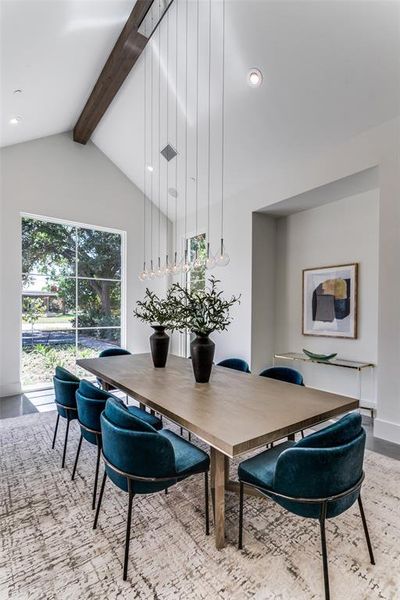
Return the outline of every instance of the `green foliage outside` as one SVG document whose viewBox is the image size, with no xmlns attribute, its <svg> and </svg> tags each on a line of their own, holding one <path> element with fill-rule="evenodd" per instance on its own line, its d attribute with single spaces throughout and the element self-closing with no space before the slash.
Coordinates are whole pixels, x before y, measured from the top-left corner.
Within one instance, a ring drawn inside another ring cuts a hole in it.
<svg viewBox="0 0 400 600">
<path fill-rule="evenodd" d="M 44 291 L 55 291 L 62 301 L 63 313 L 75 312 L 76 292 L 76 269 L 78 269 L 77 275 L 82 278 L 78 282 L 78 327 L 113 326 L 120 326 L 120 306 L 121 290 L 119 281 L 105 281 L 114 279 L 119 280 L 121 276 L 121 239 L 120 235 L 102 231 L 83 229 L 24 217 L 22 226 L 23 283 L 28 284 L 33 281 L 33 273 L 48 276 L 48 283 Z"/>
</svg>

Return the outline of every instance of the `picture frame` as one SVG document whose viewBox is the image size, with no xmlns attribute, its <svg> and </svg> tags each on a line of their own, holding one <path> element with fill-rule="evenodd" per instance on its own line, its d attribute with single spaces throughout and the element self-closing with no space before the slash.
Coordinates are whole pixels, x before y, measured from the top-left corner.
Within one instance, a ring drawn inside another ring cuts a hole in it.
<svg viewBox="0 0 400 600">
<path fill-rule="evenodd" d="M 302 290 L 302 334 L 309 336 L 331 337 L 347 339 L 356 339 L 358 334 L 358 263 L 346 264 L 303 269 Z"/>
</svg>

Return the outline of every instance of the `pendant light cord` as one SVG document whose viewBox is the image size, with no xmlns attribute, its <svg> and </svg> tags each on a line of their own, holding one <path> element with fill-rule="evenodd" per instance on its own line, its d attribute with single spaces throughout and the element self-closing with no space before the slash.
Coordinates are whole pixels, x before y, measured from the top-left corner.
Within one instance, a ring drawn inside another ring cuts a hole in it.
<svg viewBox="0 0 400 600">
<path fill-rule="evenodd" d="M 212 17 L 211 8 L 211 0 L 209 0 L 209 36 L 208 43 L 209 41 L 208 58 L 208 76 L 209 74 L 208 89 L 208 168 L 207 213 L 207 258 L 209 258 L 210 238 L 210 207 L 211 185 L 211 15 Z"/>
<path fill-rule="evenodd" d="M 166 100 L 166 127 L 167 147 L 169 144 L 169 10 L 167 16 L 167 29 L 166 27 L 167 34 L 166 57 L 166 79 L 167 83 Z M 169 165 L 169 161 L 167 158 L 166 171 L 166 237 L 166 267 L 170 266 L 169 265 L 168 257 L 169 229 Z"/>
<path fill-rule="evenodd" d="M 154 171 L 153 160 L 153 139 L 154 133 L 153 129 L 154 111 L 154 50 L 152 47 L 150 67 L 151 82 L 151 108 L 150 139 L 150 144 L 151 170 L 151 217 L 150 215 L 151 223 L 150 239 L 151 243 L 151 269 L 153 272 L 153 220 L 154 188 L 153 175 Z M 152 25 L 152 31 L 153 29 L 153 11 L 152 13 L 151 19 Z"/>
<path fill-rule="evenodd" d="M 221 240 L 223 240 L 224 234 L 224 179 L 225 157 L 225 0 L 223 0 L 223 17 L 222 50 L 222 106 L 221 129 Z"/>
<path fill-rule="evenodd" d="M 185 225 L 184 230 L 185 228 L 184 235 L 185 247 L 184 251 L 185 261 L 186 263 L 187 253 L 187 242 L 186 238 L 187 232 L 187 205 L 188 183 L 187 173 L 188 173 L 188 105 L 188 37 L 188 14 L 189 0 L 186 0 L 186 36 L 185 43 L 186 41 L 185 56 L 185 123 L 185 217 L 184 221 Z"/>
<path fill-rule="evenodd" d="M 146 268 L 146 169 L 147 147 L 147 59 L 148 53 L 146 48 L 144 55 L 144 161 L 143 178 L 144 176 L 143 185 L 143 217 L 144 237 L 143 248 L 144 272 Z"/>
<path fill-rule="evenodd" d="M 160 257 L 161 235 L 161 155 L 160 151 L 161 139 L 161 31 L 159 27 L 158 32 L 158 48 L 159 52 L 158 61 L 159 66 L 158 79 L 158 147 L 158 170 L 159 174 L 158 189 L 158 265 L 160 268 Z"/>
<path fill-rule="evenodd" d="M 197 69 L 196 78 L 196 150 L 195 154 L 196 158 L 196 177 L 195 200 L 195 235 L 197 238 L 198 232 L 198 200 L 199 178 L 199 169 L 198 165 L 199 161 L 199 40 L 200 42 L 199 33 L 199 0 L 197 0 L 196 7 L 196 14 L 197 18 L 196 29 L 197 27 L 196 36 L 196 71 Z M 198 252 L 196 243 L 196 260 Z"/>
<path fill-rule="evenodd" d="M 179 22 L 178 15 L 179 0 L 175 0 L 176 2 L 176 41 L 175 46 L 176 58 L 176 62 L 175 66 L 176 70 L 175 77 L 175 96 L 176 100 L 175 113 L 175 149 L 177 153 L 176 157 L 175 172 L 175 188 L 176 192 L 175 205 L 175 249 L 174 264 L 176 264 L 176 260 L 178 249 L 178 226 L 177 217 L 178 195 L 178 165 L 179 161 L 178 150 L 178 38 L 179 40 L 178 31 L 178 26 Z"/>
</svg>

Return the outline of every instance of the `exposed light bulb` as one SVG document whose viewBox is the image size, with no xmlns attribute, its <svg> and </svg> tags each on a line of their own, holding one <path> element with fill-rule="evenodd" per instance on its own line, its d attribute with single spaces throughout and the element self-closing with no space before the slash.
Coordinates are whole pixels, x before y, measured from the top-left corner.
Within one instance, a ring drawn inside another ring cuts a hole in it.
<svg viewBox="0 0 400 600">
<path fill-rule="evenodd" d="M 166 275 L 168 275 L 172 273 L 172 265 L 170 265 L 169 261 L 169 257 L 170 256 L 166 255 L 165 272 Z"/>
<path fill-rule="evenodd" d="M 148 275 L 148 278 L 152 280 L 153 279 L 154 279 L 156 275 L 153 267 L 153 262 L 151 259 L 151 267 L 150 271 Z"/>
<path fill-rule="evenodd" d="M 215 258 L 210 251 L 210 244 L 208 241 L 207 246 L 207 257 L 205 263 L 206 269 L 210 270 L 214 268 L 216 263 Z"/>
<path fill-rule="evenodd" d="M 154 169 L 152 165 L 147 165 L 147 169 L 149 172 L 153 172 L 154 170 Z"/>
<path fill-rule="evenodd" d="M 160 278 L 164 276 L 165 272 L 165 270 L 162 266 L 161 268 L 161 260 L 159 256 L 158 259 L 158 265 L 157 269 L 155 273 L 156 277 Z"/>
<path fill-rule="evenodd" d="M 216 257 L 216 265 L 219 266 L 226 266 L 230 263 L 230 258 L 229 254 L 225 251 L 224 245 L 223 238 L 221 238 L 220 252 Z"/>
<path fill-rule="evenodd" d="M 146 280 L 149 276 L 149 274 L 146 268 L 146 263 L 144 263 L 143 270 L 138 276 L 140 281 L 142 281 Z"/>
<path fill-rule="evenodd" d="M 207 257 L 206 264 L 206 268 L 209 270 L 214 269 L 216 265 L 216 261 L 215 257 L 211 254 Z"/>
</svg>

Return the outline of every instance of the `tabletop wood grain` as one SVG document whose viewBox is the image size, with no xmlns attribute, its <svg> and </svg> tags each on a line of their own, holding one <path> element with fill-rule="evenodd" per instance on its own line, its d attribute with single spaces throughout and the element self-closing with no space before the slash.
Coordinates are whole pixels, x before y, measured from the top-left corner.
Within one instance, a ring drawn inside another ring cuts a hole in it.
<svg viewBox="0 0 400 600">
<path fill-rule="evenodd" d="M 140 354 L 77 360 L 78 365 L 116 387 L 197 435 L 211 446 L 229 457 L 233 457 L 304 429 L 356 408 L 360 405 L 357 399 L 338 395 L 311 388 L 298 386 L 217 366 L 213 367 L 209 384 L 197 384 L 194 379 L 191 360 L 169 355 L 166 368 L 162 369 L 154 368 L 150 354 Z"/>
</svg>

